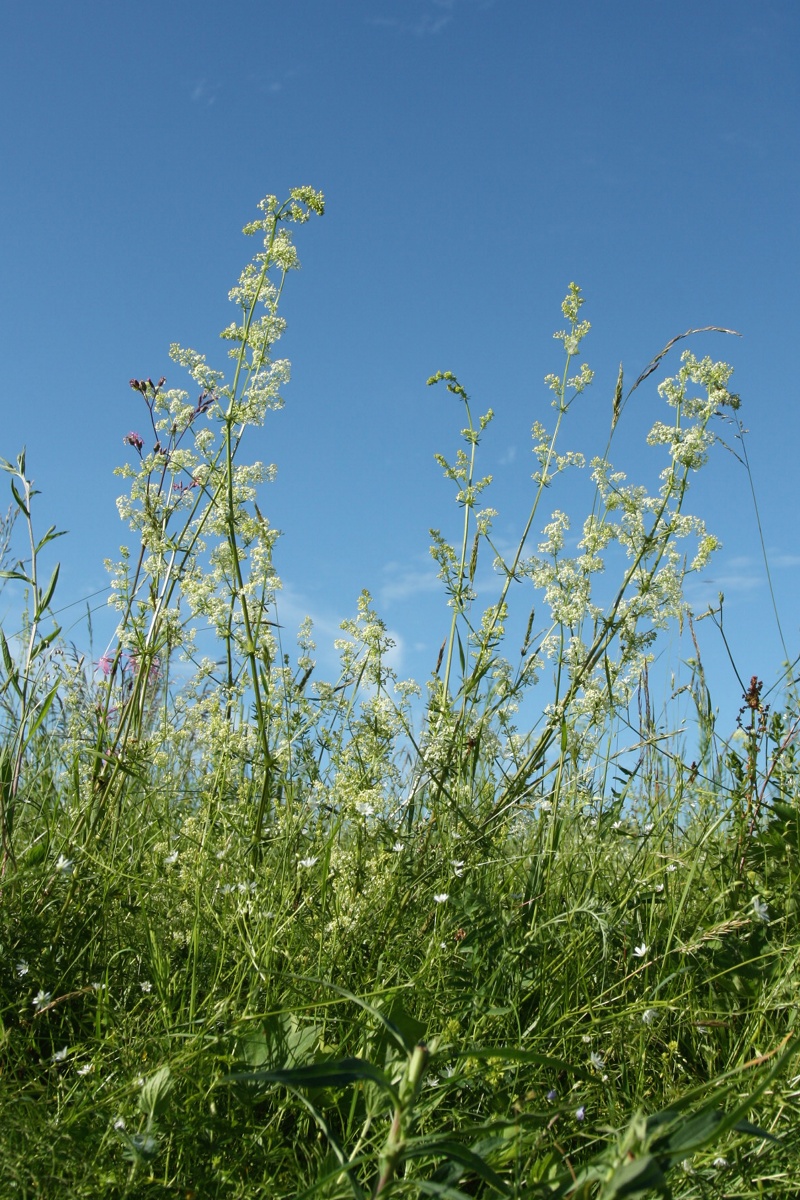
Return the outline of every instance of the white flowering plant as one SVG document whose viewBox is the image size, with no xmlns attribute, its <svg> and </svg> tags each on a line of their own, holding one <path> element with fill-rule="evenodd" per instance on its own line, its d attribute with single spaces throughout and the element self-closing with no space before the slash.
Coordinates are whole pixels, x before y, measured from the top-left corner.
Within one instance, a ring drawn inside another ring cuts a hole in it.
<svg viewBox="0 0 800 1200">
<path fill-rule="evenodd" d="M 532 423 L 532 491 L 517 539 L 500 538 L 479 456 L 494 414 L 475 416 L 470 396 L 452 372 L 435 374 L 465 412 L 462 441 L 452 458 L 436 457 L 460 509 L 455 537 L 432 530 L 432 550 L 450 609 L 428 690 L 395 674 L 389 630 L 364 589 L 338 637 L 339 676 L 319 680 L 312 621 L 300 624 L 293 662 L 277 620 L 277 532 L 262 512 L 271 467 L 245 461 L 249 436 L 281 402 L 289 365 L 277 356 L 283 288 L 298 260 L 291 233 L 325 208 L 321 193 L 300 187 L 283 204 L 268 196 L 246 230 L 260 245 L 229 295 L 238 315 L 222 332 L 233 365 L 230 379 L 195 352 L 173 345 L 170 355 L 191 377 L 193 394 L 150 379 L 130 381 L 146 432 L 127 432 L 126 494 L 117 505 L 133 536 L 111 568 L 116 634 L 99 658 L 63 643 L 52 605 L 58 574 L 41 568 L 56 530 L 36 537 L 26 457 L 3 464 L 29 544 L 20 561 L 11 560 L 10 517 L 0 528 L 1 578 L 28 591 L 22 634 L 0 634 L 0 950 L 10 967 L 0 977 L 0 1174 L 18 1194 L 212 1194 L 236 1200 L 253 1195 L 587 1197 L 715 1195 L 720 1175 L 732 1195 L 794 1198 L 800 1164 L 792 1129 L 799 1093 L 794 1040 L 800 835 L 796 701 L 774 711 L 753 675 L 733 738 L 718 737 L 685 586 L 717 546 L 701 519 L 684 511 L 690 481 L 705 465 L 725 420 L 741 435 L 729 366 L 688 352 L 657 392 L 665 406 L 647 440 L 663 462 L 653 486 L 628 478 L 610 459 L 627 402 L 679 339 L 667 344 L 625 394 L 621 367 L 611 402 L 606 451 L 593 457 L 561 444 L 594 379 L 582 353 L 590 327 L 574 283 L 562 304 L 564 368 L 545 380 L 555 417 Z M 688 628 L 696 652 L 683 688 L 700 715 L 696 755 L 650 703 L 649 672 L 659 636 L 671 624 Z M 591 481 L 589 513 L 573 534 L 569 486 L 582 474 Z M 634 750 L 616 751 L 618 730 L 634 730 Z"/>
</svg>

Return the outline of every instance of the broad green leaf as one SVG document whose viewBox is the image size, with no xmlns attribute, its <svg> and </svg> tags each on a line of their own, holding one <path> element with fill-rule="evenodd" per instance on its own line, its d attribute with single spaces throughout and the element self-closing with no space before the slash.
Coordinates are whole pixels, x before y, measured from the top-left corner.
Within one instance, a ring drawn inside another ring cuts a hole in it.
<svg viewBox="0 0 800 1200">
<path fill-rule="evenodd" d="M 165 1065 L 144 1081 L 139 1095 L 138 1103 L 139 1109 L 153 1120 L 165 1111 L 167 1098 L 174 1085 L 174 1080 L 169 1066 Z"/>
<path fill-rule="evenodd" d="M 296 1088 L 310 1088 L 343 1087 L 356 1082 L 369 1081 L 377 1084 L 394 1097 L 394 1090 L 383 1071 L 363 1059 L 353 1057 L 331 1062 L 316 1063 L 300 1067 L 268 1071 L 234 1072 L 227 1076 L 228 1081 L 248 1083 L 277 1083 Z"/>
<path fill-rule="evenodd" d="M 617 1169 L 612 1177 L 603 1187 L 599 1195 L 599 1200 L 616 1200 L 623 1197 L 634 1200 L 654 1191 L 661 1196 L 669 1196 L 669 1190 L 666 1179 L 656 1159 L 651 1155 L 646 1155 L 624 1163 Z"/>
</svg>

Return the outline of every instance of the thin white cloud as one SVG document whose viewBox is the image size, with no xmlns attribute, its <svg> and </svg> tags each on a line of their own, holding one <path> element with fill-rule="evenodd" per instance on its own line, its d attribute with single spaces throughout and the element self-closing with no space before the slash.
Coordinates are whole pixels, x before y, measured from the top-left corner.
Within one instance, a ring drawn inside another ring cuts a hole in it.
<svg viewBox="0 0 800 1200">
<path fill-rule="evenodd" d="M 206 79 L 200 79 L 194 86 L 190 93 L 190 98 L 193 103 L 202 105 L 209 107 L 215 103 L 216 97 L 216 90 L 211 87 Z"/>
<path fill-rule="evenodd" d="M 388 606 L 393 602 L 406 600 L 415 595 L 436 593 L 441 586 L 435 567 L 432 563 L 423 567 L 389 562 L 384 568 L 386 580 L 379 589 L 379 601 L 382 606 Z"/>
<path fill-rule="evenodd" d="M 386 12 L 368 17 L 368 23 L 374 26 L 389 29 L 401 34 L 408 34 L 418 37 L 436 36 L 451 24 L 460 10 L 470 7 L 485 10 L 493 6 L 496 0 L 420 0 L 414 5 L 408 0 L 395 0 L 396 14 Z"/>
</svg>

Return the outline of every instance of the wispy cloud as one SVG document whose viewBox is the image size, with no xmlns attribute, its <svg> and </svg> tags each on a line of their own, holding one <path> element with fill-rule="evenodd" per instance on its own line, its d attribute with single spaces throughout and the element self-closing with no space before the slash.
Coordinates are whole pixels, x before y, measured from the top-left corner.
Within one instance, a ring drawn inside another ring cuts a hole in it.
<svg viewBox="0 0 800 1200">
<path fill-rule="evenodd" d="M 204 78 L 197 81 L 194 85 L 190 93 L 191 102 L 208 108 L 216 102 L 217 86 L 210 84 L 208 80 Z"/>
<path fill-rule="evenodd" d="M 432 563 L 420 565 L 391 562 L 384 567 L 385 582 L 381 585 L 379 593 L 380 605 L 388 607 L 392 602 L 403 601 L 420 594 L 431 594 L 437 592 L 441 586 L 436 570 Z"/>
<path fill-rule="evenodd" d="M 418 0 L 414 3 L 410 0 L 395 0 L 395 13 L 388 12 L 368 17 L 368 23 L 378 27 L 382 27 L 403 34 L 409 34 L 420 38 L 437 35 L 450 25 L 459 13 L 468 7 L 483 10 L 493 7 L 496 0 Z"/>
</svg>

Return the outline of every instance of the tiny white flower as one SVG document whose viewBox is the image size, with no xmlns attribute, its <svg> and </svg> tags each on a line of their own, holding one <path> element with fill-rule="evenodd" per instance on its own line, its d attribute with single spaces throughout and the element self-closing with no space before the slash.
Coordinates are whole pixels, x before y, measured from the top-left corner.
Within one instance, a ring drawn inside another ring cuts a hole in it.
<svg viewBox="0 0 800 1200">
<path fill-rule="evenodd" d="M 85 1076 L 89 1074 L 93 1071 L 93 1063 L 84 1064 L 77 1069 L 77 1074 L 81 1076 Z"/>
<path fill-rule="evenodd" d="M 674 863 L 670 863 L 667 867 L 667 871 L 671 873 L 677 870 L 677 865 Z"/>
<path fill-rule="evenodd" d="M 55 865 L 56 871 L 66 877 L 72 873 L 73 869 L 73 860 L 66 858 L 62 853 L 59 857 Z"/>
<path fill-rule="evenodd" d="M 765 922 L 769 922 L 769 914 L 768 907 L 765 902 L 761 900 L 758 896 L 754 896 L 751 903 L 755 918 Z"/>
<path fill-rule="evenodd" d="M 641 1019 L 644 1024 L 648 1025 L 652 1024 L 657 1014 L 656 1010 L 648 1007 L 642 1014 Z"/>
<path fill-rule="evenodd" d="M 659 893 L 663 891 L 664 889 L 664 884 L 662 883 L 658 883 L 660 884 L 655 885 L 655 891 Z"/>
<path fill-rule="evenodd" d="M 179 852 L 176 850 L 165 856 L 163 861 L 165 866 L 171 866 L 176 864 L 178 860 L 179 856 Z"/>
<path fill-rule="evenodd" d="M 392 847 L 393 852 L 398 853 L 402 852 L 404 849 L 404 843 L 397 841 Z"/>
<path fill-rule="evenodd" d="M 433 896 L 434 901 L 438 904 L 444 903 L 448 900 L 449 896 L 447 893 L 438 893 Z"/>
<path fill-rule="evenodd" d="M 613 830 L 617 830 L 622 828 L 622 820 L 617 820 L 612 823 L 611 828 Z"/>
<path fill-rule="evenodd" d="M 60 1050 L 55 1052 L 52 1056 L 52 1061 L 55 1063 L 65 1061 L 68 1055 L 68 1047 L 66 1046 Z"/>
<path fill-rule="evenodd" d="M 16 974 L 21 978 L 28 974 L 29 970 L 29 964 L 24 960 L 20 960 L 16 965 Z"/>
<path fill-rule="evenodd" d="M 464 861 L 458 860 L 460 861 L 453 861 L 452 866 L 455 875 L 459 877 L 463 875 L 463 870 L 465 865 Z"/>
<path fill-rule="evenodd" d="M 304 868 L 310 868 L 314 866 L 317 862 L 318 858 L 314 856 L 310 856 L 299 860 L 298 865 Z"/>
<path fill-rule="evenodd" d="M 590 1035 L 582 1035 L 582 1040 L 584 1044 L 589 1044 L 591 1043 L 591 1039 Z"/>
<path fill-rule="evenodd" d="M 141 981 L 139 985 L 143 993 L 150 993 L 152 990 L 152 983 L 148 981 Z"/>
<path fill-rule="evenodd" d="M 113 1128 L 118 1131 L 122 1131 L 126 1128 L 126 1124 L 124 1118 L 119 1117 L 114 1121 Z"/>
<path fill-rule="evenodd" d="M 718 1169 L 723 1169 L 728 1168 L 730 1164 L 726 1158 L 721 1156 L 713 1159 L 713 1166 Z"/>
<path fill-rule="evenodd" d="M 591 1065 L 595 1070 L 600 1071 L 604 1068 L 604 1061 L 601 1055 L 596 1052 L 592 1052 L 590 1056 L 590 1061 Z"/>
<path fill-rule="evenodd" d="M 41 989 L 33 999 L 32 1004 L 37 1012 L 41 1010 L 51 999 L 51 993 Z"/>
<path fill-rule="evenodd" d="M 642 943 L 641 945 L 635 946 L 632 953 L 635 957 L 640 958 L 645 957 L 648 948 L 646 944 Z"/>
</svg>

